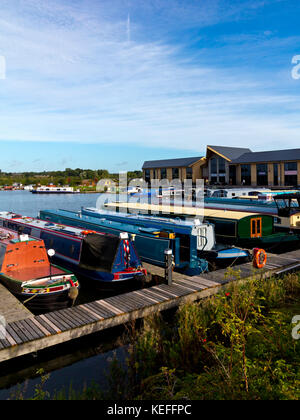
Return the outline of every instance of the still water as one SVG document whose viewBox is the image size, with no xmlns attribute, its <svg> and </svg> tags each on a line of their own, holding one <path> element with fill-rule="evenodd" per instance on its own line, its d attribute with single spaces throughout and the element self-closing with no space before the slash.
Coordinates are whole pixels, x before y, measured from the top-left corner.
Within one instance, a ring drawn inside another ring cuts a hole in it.
<svg viewBox="0 0 300 420">
<path fill-rule="evenodd" d="M 103 195 L 97 194 L 57 194 L 53 195 L 41 194 L 33 194 L 27 191 L 0 191 L 0 207 L 1 211 L 10 211 L 22 214 L 23 215 L 33 217 L 37 217 L 38 212 L 43 209 L 63 209 L 75 211 L 79 211 L 82 206 L 96 207 L 97 199 Z"/>
<path fill-rule="evenodd" d="M 120 362 L 124 363 L 126 352 L 126 347 L 122 346 L 119 339 L 124 330 L 120 328 L 78 341 L 80 342 L 64 345 L 59 351 L 51 349 L 38 356 L 34 355 L 6 364 L 0 364 L 0 400 L 7 399 L 20 388 L 25 397 L 32 397 L 35 386 L 40 383 L 40 378 L 36 373 L 38 369 L 44 368 L 45 373 L 52 373 L 46 384 L 44 388 L 52 393 L 63 388 L 68 389 L 71 383 L 73 389 L 79 391 L 83 389 L 84 385 L 89 385 L 94 382 L 104 389 L 107 383 L 106 374 L 112 359 L 116 357 Z M 39 195 L 24 191 L 0 191 L 0 211 L 10 211 L 29 216 L 36 217 L 41 209 L 65 209 L 79 212 L 82 206 L 88 206 L 95 207 L 100 195 L 96 194 Z"/>
</svg>

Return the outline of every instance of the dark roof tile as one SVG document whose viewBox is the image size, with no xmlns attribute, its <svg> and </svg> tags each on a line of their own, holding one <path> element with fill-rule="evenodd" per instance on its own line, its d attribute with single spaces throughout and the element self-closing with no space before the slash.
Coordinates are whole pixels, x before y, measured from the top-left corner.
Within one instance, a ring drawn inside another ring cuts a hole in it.
<svg viewBox="0 0 300 420">
<path fill-rule="evenodd" d="M 206 146 L 214 150 L 218 153 L 222 155 L 231 160 L 237 159 L 238 158 L 242 155 L 246 153 L 252 153 L 250 149 L 248 148 L 227 147 L 223 146 L 217 146 L 210 145 Z"/>
<path fill-rule="evenodd" d="M 300 160 L 300 149 L 288 149 L 284 150 L 270 151 L 258 152 L 246 153 L 242 155 L 236 159 L 231 162 L 233 163 L 253 163 L 270 162 L 274 162 L 291 161 Z"/>
<path fill-rule="evenodd" d="M 143 169 L 161 168 L 180 167 L 187 167 L 195 163 L 204 157 L 190 157 L 188 158 L 171 159 L 163 160 L 145 161 L 143 167 Z"/>
</svg>

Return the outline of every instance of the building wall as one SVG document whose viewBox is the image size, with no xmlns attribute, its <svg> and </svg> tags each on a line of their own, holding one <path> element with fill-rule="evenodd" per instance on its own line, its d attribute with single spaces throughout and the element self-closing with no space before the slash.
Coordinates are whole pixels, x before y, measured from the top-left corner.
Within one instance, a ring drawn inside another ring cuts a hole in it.
<svg viewBox="0 0 300 420">
<path fill-rule="evenodd" d="M 256 186 L 257 184 L 257 175 L 256 164 L 251 164 L 251 186 Z"/>
<path fill-rule="evenodd" d="M 274 162 L 274 163 L 278 163 L 278 187 L 285 187 L 285 171 L 284 166 L 285 162 Z M 268 171 L 267 176 L 268 174 L 268 182 L 266 186 L 270 187 L 274 187 L 274 170 L 273 162 L 268 162 L 270 163 L 264 162 L 267 163 Z M 257 185 L 257 171 L 256 164 L 251 163 L 251 186 L 256 187 Z M 238 186 L 242 185 L 241 172 L 241 164 L 236 164 L 236 172 L 237 184 Z M 297 182 L 300 186 L 300 160 L 297 163 L 297 168 L 298 172 L 297 177 Z"/>
<path fill-rule="evenodd" d="M 192 165 L 192 179 L 194 183 L 199 179 L 207 178 L 211 182 L 211 160 L 213 157 L 217 158 L 217 172 L 219 167 L 218 155 L 211 152 L 207 160 L 202 160 Z M 266 186 L 273 187 L 274 185 L 274 167 L 273 162 L 265 162 L 267 165 L 267 179 L 268 181 Z M 282 188 L 285 184 L 285 173 L 284 162 L 278 162 L 278 186 Z M 251 164 L 251 185 L 256 188 L 257 185 L 257 171 L 256 162 Z M 241 163 L 236 165 L 236 186 L 242 185 L 241 172 Z M 161 179 L 161 172 L 159 168 L 152 168 L 150 171 L 150 179 Z M 179 167 L 179 179 L 183 182 L 186 178 L 186 167 Z M 227 184 L 229 184 L 229 166 L 230 162 L 225 161 L 225 179 Z M 299 186 L 300 184 L 300 161 L 297 161 L 297 171 L 298 169 L 297 180 Z M 172 168 L 167 168 L 167 178 L 170 182 L 172 179 Z M 145 170 L 143 170 L 144 179 L 145 177 Z"/>
</svg>

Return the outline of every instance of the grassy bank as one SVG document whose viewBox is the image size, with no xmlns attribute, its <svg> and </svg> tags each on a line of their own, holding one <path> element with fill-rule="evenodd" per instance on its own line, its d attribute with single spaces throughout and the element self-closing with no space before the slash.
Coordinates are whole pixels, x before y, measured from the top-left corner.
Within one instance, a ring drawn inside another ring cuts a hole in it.
<svg viewBox="0 0 300 420">
<path fill-rule="evenodd" d="M 109 391 L 101 392 L 97 387 L 86 389 L 79 394 L 71 390 L 59 392 L 52 396 L 45 394 L 46 382 L 36 393 L 35 398 L 72 399 L 164 399 L 168 400 L 185 399 L 219 399 L 223 400 L 244 399 L 300 399 L 300 340 L 292 339 L 292 317 L 300 314 L 300 275 L 292 274 L 281 279 L 253 280 L 243 284 L 232 282 L 227 289 L 207 300 L 181 307 L 171 319 L 163 319 L 160 315 L 146 319 L 143 328 L 136 330 L 133 324 L 127 337 L 130 343 L 126 370 L 119 365 L 117 360 L 112 361 L 109 374 Z"/>
</svg>

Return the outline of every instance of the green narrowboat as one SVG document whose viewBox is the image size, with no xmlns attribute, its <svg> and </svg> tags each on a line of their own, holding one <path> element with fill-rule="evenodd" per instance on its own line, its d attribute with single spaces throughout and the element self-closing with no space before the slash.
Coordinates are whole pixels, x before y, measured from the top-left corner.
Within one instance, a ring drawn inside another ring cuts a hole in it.
<svg viewBox="0 0 300 420">
<path fill-rule="evenodd" d="M 250 213 L 211 209 L 204 209 L 204 220 L 214 224 L 216 237 L 217 241 L 220 241 L 237 245 L 248 248 L 261 247 L 266 249 L 278 247 L 284 244 L 289 244 L 298 243 L 300 236 L 296 234 L 290 234 L 286 232 L 275 232 L 275 217 L 271 215 Z"/>
<path fill-rule="evenodd" d="M 293 246 L 299 244 L 300 235 L 296 233 L 282 232 L 276 232 L 274 224 L 276 220 L 275 216 L 269 214 L 251 213 L 220 209 L 211 209 L 188 206 L 167 205 L 142 203 L 106 203 L 105 207 L 119 211 L 132 212 L 130 213 L 138 212 L 144 214 L 149 214 L 169 217 L 190 218 L 201 217 L 206 221 L 215 225 L 215 233 L 217 242 L 230 244 L 247 248 L 261 247 L 267 249 L 274 249 L 288 244 Z"/>
</svg>

